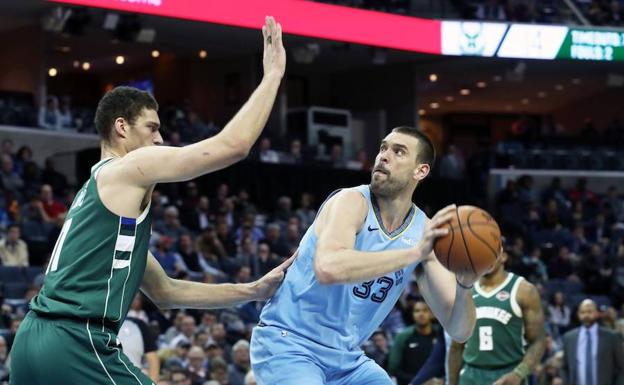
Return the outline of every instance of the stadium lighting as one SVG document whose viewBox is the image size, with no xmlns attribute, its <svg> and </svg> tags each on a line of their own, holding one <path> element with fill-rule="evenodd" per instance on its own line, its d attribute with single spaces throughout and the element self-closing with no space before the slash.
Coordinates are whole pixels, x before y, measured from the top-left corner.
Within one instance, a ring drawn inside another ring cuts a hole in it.
<svg viewBox="0 0 624 385">
<path fill-rule="evenodd" d="M 201 59 L 205 59 L 207 56 L 207 51 L 205 50 L 200 50 L 199 52 L 199 56 Z"/>
<path fill-rule="evenodd" d="M 158 58 L 160 56 L 160 52 L 158 50 L 154 50 L 151 52 L 151 56 L 154 58 Z"/>
<path fill-rule="evenodd" d="M 430 108 L 434 109 L 438 109 L 440 106 L 440 104 L 436 102 L 432 102 L 431 104 L 430 102 Z"/>
<path fill-rule="evenodd" d="M 56 68 L 52 67 L 48 69 L 48 74 L 50 77 L 54 77 L 57 76 L 58 72 L 58 70 Z"/>
<path fill-rule="evenodd" d="M 436 82 L 438 79 L 438 75 L 434 73 L 433 73 L 429 75 L 429 80 L 432 82 Z"/>
<path fill-rule="evenodd" d="M 523 98 L 521 101 L 522 104 L 527 105 L 530 103 L 529 99 L 527 98 Z"/>
<path fill-rule="evenodd" d="M 446 96 L 445 99 L 448 102 L 452 102 L 454 101 L 454 97 L 449 95 L 450 96 Z"/>
<path fill-rule="evenodd" d="M 124 64 L 125 60 L 124 56 L 119 55 L 119 56 L 116 57 L 115 62 L 119 65 Z"/>
<path fill-rule="evenodd" d="M 538 97 L 541 98 L 545 98 L 547 95 L 547 93 L 543 91 L 539 91 L 537 94 Z"/>
<path fill-rule="evenodd" d="M 465 88 L 460 90 L 460 94 L 464 96 L 470 95 L 471 92 L 470 89 Z"/>
<path fill-rule="evenodd" d="M 74 60 L 73 63 L 73 67 L 75 68 L 79 68 L 80 66 L 80 61 L 76 60 Z"/>
<path fill-rule="evenodd" d="M 571 81 L 572 84 L 577 85 L 581 84 L 581 79 L 579 78 L 573 78 Z"/>
<path fill-rule="evenodd" d="M 90 68 L 90 64 L 89 62 L 86 62 L 82 63 L 82 69 L 86 71 L 88 71 Z"/>
<path fill-rule="evenodd" d="M 560 91 L 561 91 L 565 88 L 564 87 L 562 84 L 558 84 L 554 86 L 555 90 Z"/>
<path fill-rule="evenodd" d="M 479 88 L 485 88 L 487 85 L 487 83 L 482 81 L 480 81 L 476 83 L 476 86 Z"/>
<path fill-rule="evenodd" d="M 424 109 L 419 109 L 418 112 L 419 115 L 422 116 L 426 114 L 426 110 Z"/>
<path fill-rule="evenodd" d="M 496 76 L 493 76 L 493 81 L 498 82 L 502 81 L 502 76 L 498 75 L 494 75 Z"/>
</svg>

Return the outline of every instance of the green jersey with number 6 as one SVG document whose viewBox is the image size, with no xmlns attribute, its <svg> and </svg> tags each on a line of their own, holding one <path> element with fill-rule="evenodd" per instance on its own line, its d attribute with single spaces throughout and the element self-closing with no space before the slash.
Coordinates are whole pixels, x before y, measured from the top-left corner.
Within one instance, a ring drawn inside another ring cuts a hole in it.
<svg viewBox="0 0 624 385">
<path fill-rule="evenodd" d="M 476 325 L 473 333 L 466 343 L 463 356 L 464 362 L 472 366 L 491 369 L 517 364 L 523 359 L 525 351 L 524 326 L 521 309 L 516 299 L 519 284 L 525 278 L 509 273 L 504 282 L 490 292 L 484 292 L 477 281 L 474 287 L 472 293 L 476 309 Z"/>
<path fill-rule="evenodd" d="M 113 326 L 117 331 L 126 315 L 133 298 L 139 289 L 145 270 L 151 227 L 151 218 L 148 205 L 138 218 L 127 218 L 116 215 L 105 207 L 99 196 L 96 183 L 97 174 L 110 159 L 104 159 L 92 167 L 90 177 L 77 194 L 68 212 L 63 226 L 49 261 L 43 286 L 40 292 L 30 303 L 30 308 L 39 313 L 62 317 L 98 320 Z"/>
</svg>

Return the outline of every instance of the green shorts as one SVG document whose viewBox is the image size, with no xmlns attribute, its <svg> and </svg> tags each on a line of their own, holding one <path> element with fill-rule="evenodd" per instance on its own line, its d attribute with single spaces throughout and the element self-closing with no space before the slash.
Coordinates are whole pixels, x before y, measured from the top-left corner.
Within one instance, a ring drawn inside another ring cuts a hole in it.
<svg viewBox="0 0 624 385">
<path fill-rule="evenodd" d="M 492 369 L 480 368 L 469 365 L 464 365 L 464 366 L 460 373 L 459 384 L 457 385 L 491 385 L 504 375 L 513 371 L 516 365 L 511 366 L 498 369 Z M 519 384 L 523 385 L 527 385 L 528 383 L 526 379 Z"/>
<path fill-rule="evenodd" d="M 26 316 L 19 328 L 12 347 L 11 358 L 10 385 L 154 385 L 151 379 L 133 365 L 122 351 L 115 332 L 86 320 L 42 317 L 31 311 Z"/>
</svg>

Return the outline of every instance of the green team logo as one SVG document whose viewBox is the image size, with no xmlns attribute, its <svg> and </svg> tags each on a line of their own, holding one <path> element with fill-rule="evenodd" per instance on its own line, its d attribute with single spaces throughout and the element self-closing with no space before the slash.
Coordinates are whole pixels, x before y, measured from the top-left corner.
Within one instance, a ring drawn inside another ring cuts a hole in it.
<svg viewBox="0 0 624 385">
<path fill-rule="evenodd" d="M 459 43 L 459 47 L 462 55 L 475 55 L 479 56 L 482 55 L 485 48 L 485 40 L 483 34 L 483 23 L 465 22 L 461 22 L 460 27 L 462 34 Z"/>
</svg>

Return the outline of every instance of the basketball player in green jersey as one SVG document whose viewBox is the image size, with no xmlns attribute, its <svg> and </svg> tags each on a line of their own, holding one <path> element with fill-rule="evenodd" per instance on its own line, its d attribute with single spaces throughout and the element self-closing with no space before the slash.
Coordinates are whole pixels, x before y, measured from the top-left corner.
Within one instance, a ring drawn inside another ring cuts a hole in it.
<svg viewBox="0 0 624 385">
<path fill-rule="evenodd" d="M 448 359 L 448 373 L 449 385 L 512 385 L 527 384 L 526 378 L 540 361 L 545 351 L 545 340 L 544 317 L 539 293 L 535 286 L 523 278 L 505 270 L 504 265 L 508 257 L 505 251 L 501 251 L 501 255 L 492 271 L 481 277 L 472 290 L 477 316 L 476 326 L 471 337 L 463 345 L 454 341 L 451 346 Z"/>
<path fill-rule="evenodd" d="M 17 333 L 11 354 L 11 385 L 153 385 L 152 381 L 130 362 L 122 352 L 117 333 L 139 288 L 160 308 L 218 308 L 270 297 L 279 285 L 292 258 L 252 284 L 229 284 L 213 285 L 170 279 L 147 248 L 151 231 L 150 198 L 156 183 L 185 181 L 225 167 L 244 158 L 261 132 L 272 108 L 285 68 L 285 51 L 282 44 L 280 25 L 268 16 L 263 27 L 264 47 L 264 78 L 248 101 L 217 136 L 183 147 L 165 147 L 159 132 L 158 105 L 151 95 L 133 88 L 119 87 L 105 95 L 98 104 L 95 121 L 101 140 L 102 160 L 92 168 L 91 175 L 74 199 L 48 264 L 45 281 L 40 293 L 30 303 L 31 309 Z"/>
</svg>

